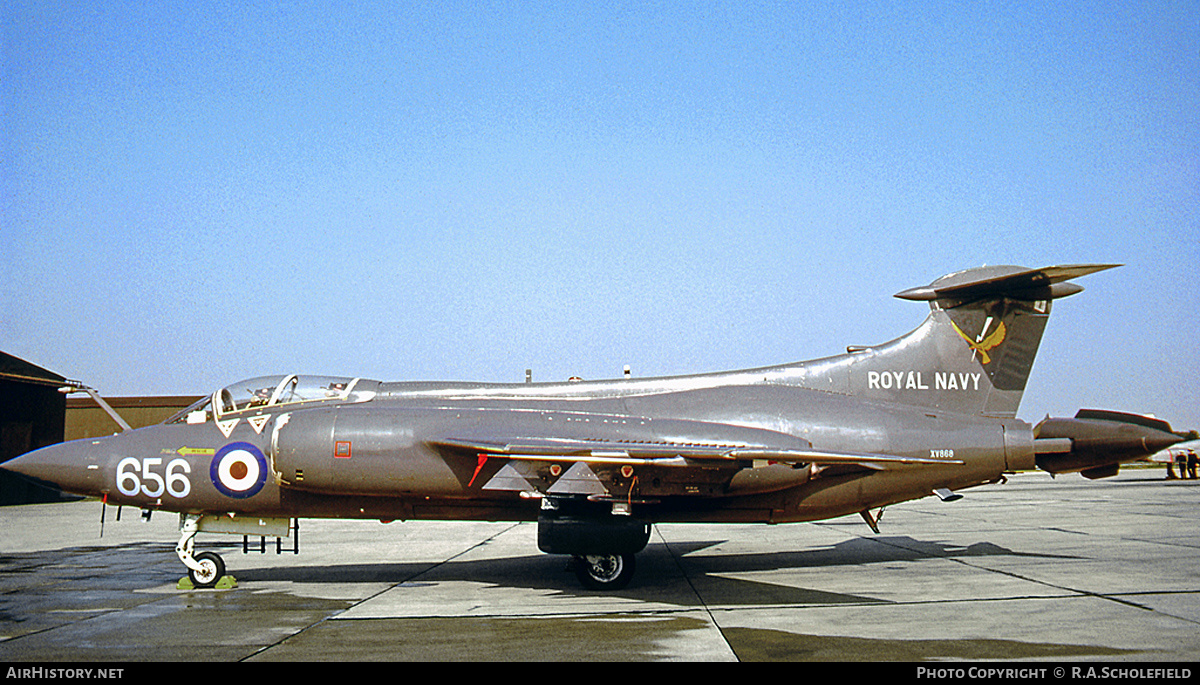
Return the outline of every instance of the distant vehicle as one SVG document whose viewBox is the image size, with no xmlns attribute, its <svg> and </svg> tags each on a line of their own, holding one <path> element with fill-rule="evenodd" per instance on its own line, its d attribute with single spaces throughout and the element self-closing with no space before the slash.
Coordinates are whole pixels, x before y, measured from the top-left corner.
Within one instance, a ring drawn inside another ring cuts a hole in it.
<svg viewBox="0 0 1200 685">
<path fill-rule="evenodd" d="M 1047 419 L 1036 427 L 1014 418 L 1054 300 L 1083 290 L 1068 281 L 1115 265 L 1073 265 L 1034 269 L 998 266 L 965 270 L 897 294 L 901 299 L 928 302 L 932 310 L 922 326 L 893 341 L 818 360 L 730 372 L 674 377 L 512 384 L 399 382 L 289 375 L 245 380 L 222 389 L 160 425 L 48 447 L 7 462 L 2 467 L 117 504 L 181 513 L 178 553 L 197 586 L 212 586 L 224 573 L 224 561 L 212 552 L 193 552 L 198 531 L 287 537 L 293 518 L 537 520 L 539 549 L 575 557 L 577 577 L 588 588 L 615 589 L 628 583 L 655 522 L 800 522 L 857 514 L 878 531 L 874 509 L 934 494 L 948 501 L 959 498 L 958 489 L 1003 481 L 1007 473 L 1038 468 L 1051 473 L 1078 471 L 1090 478 L 1114 475 L 1122 462 L 1143 458 L 1179 440 L 1162 421 L 1116 412 L 1082 412 L 1073 419 Z"/>
</svg>

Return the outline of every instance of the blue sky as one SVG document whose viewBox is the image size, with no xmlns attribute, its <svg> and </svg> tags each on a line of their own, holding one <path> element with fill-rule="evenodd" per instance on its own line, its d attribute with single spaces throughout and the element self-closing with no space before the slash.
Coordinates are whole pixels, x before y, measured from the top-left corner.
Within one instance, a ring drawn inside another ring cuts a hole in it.
<svg viewBox="0 0 1200 685">
<path fill-rule="evenodd" d="M 1087 291 L 1056 306 L 1019 415 L 1029 421 L 1092 406 L 1153 413 L 1181 428 L 1200 427 L 1197 325 L 1200 236 L 1200 6 L 1195 2 L 1079 3 L 672 2 L 668 3 L 61 3 L 13 1 L 3 6 L 0 185 L 0 349 L 115 395 L 201 393 L 249 376 L 296 371 L 398 380 L 446 379 L 519 382 L 530 367 L 536 380 L 614 377 L 629 363 L 637 376 L 694 373 L 802 360 L 891 339 L 920 324 L 926 309 L 890 296 L 950 272 L 983 264 L 1123 263 L 1125 267 L 1081 279 Z"/>
</svg>

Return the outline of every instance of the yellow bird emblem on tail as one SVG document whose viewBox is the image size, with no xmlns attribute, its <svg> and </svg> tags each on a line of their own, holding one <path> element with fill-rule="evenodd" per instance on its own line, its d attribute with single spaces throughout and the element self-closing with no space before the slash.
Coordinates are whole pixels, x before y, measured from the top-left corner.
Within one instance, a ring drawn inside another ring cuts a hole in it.
<svg viewBox="0 0 1200 685">
<path fill-rule="evenodd" d="M 951 320 L 951 324 L 955 330 L 967 343 L 974 353 L 978 353 L 983 364 L 990 364 L 991 358 L 988 352 L 1002 343 L 1006 336 L 1006 327 L 1003 322 L 989 335 L 985 335 L 992 321 L 990 316 L 984 326 L 978 338 L 973 340 L 966 334 Z"/>
</svg>

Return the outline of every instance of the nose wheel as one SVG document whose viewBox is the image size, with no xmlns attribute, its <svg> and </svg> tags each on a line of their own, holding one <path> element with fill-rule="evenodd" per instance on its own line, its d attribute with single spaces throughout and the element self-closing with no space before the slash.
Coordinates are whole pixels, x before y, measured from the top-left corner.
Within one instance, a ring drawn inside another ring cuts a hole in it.
<svg viewBox="0 0 1200 685">
<path fill-rule="evenodd" d="M 220 556 L 211 552 L 203 552 L 193 556 L 199 568 L 189 567 L 188 574 L 195 588 L 212 588 L 225 574 L 225 565 Z"/>
<path fill-rule="evenodd" d="M 616 590 L 626 587 L 632 578 L 635 568 L 635 558 L 633 554 L 601 554 L 599 555 L 580 555 L 575 557 L 574 569 L 578 579 L 585 588 L 596 590 Z"/>
</svg>

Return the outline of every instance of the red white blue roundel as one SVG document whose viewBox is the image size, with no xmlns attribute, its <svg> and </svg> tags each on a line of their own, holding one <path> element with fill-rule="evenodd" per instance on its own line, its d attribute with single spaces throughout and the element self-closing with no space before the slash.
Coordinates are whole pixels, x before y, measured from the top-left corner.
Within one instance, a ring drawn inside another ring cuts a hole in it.
<svg viewBox="0 0 1200 685">
<path fill-rule="evenodd" d="M 226 496 L 239 499 L 251 497 L 260 491 L 265 482 L 268 470 L 266 458 L 257 446 L 245 442 L 234 442 L 223 447 L 215 454 L 210 467 L 210 478 L 216 488 Z"/>
</svg>

